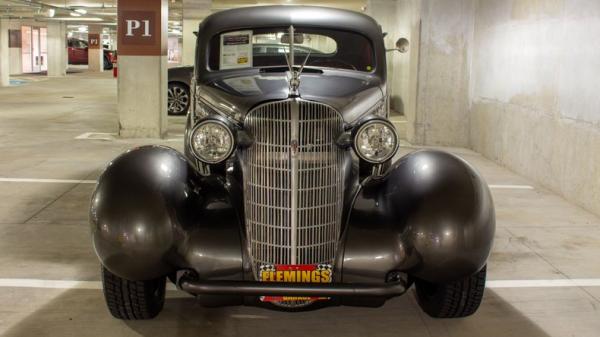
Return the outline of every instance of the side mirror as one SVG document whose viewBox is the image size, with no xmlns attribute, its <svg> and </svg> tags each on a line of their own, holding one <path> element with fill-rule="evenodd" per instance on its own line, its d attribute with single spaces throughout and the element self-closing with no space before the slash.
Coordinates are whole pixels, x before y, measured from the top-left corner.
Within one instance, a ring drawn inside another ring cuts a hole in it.
<svg viewBox="0 0 600 337">
<path fill-rule="evenodd" d="M 409 49 L 409 43 L 408 39 L 404 38 L 399 38 L 396 42 L 395 47 L 397 48 L 392 49 L 388 49 L 385 51 L 397 51 L 401 53 L 406 53 Z"/>
<path fill-rule="evenodd" d="M 409 49 L 409 43 L 408 39 L 404 38 L 401 38 L 396 41 L 396 47 L 398 51 L 402 53 L 406 53 Z"/>
</svg>

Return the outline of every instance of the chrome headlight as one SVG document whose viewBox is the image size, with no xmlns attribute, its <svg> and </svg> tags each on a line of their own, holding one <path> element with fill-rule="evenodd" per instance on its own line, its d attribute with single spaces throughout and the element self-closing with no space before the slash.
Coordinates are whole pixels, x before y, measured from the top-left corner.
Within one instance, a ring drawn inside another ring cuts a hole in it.
<svg viewBox="0 0 600 337">
<path fill-rule="evenodd" d="M 201 161 L 208 164 L 216 164 L 225 161 L 232 153 L 234 149 L 234 139 L 233 134 L 229 127 L 222 121 L 210 119 L 200 122 L 193 130 L 191 136 L 190 143 L 192 151 L 197 158 Z"/>
<path fill-rule="evenodd" d="M 358 156 L 369 163 L 378 164 L 382 163 L 392 158 L 398 150 L 398 137 L 393 125 L 385 120 L 377 119 L 365 122 L 360 126 L 355 134 L 354 141 L 354 148 Z"/>
</svg>

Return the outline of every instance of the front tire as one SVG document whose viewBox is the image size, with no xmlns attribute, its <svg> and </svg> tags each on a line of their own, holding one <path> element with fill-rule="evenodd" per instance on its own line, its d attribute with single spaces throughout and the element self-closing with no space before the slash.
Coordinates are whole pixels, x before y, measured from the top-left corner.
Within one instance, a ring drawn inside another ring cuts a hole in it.
<svg viewBox="0 0 600 337">
<path fill-rule="evenodd" d="M 146 281 L 131 281 L 123 279 L 107 270 L 105 267 L 102 267 L 102 273 L 103 289 L 106 303 L 111 314 L 116 318 L 126 320 L 135 320 L 150 319 L 156 317 L 163 308 L 165 296 L 166 278 L 162 277 L 154 280 Z"/>
<path fill-rule="evenodd" d="M 422 310 L 430 316 L 436 318 L 456 318 L 469 316 L 475 313 L 479 307 L 482 300 L 485 288 L 486 274 L 486 265 L 482 270 L 471 276 L 465 278 L 461 280 L 445 284 L 435 284 L 420 280 L 415 281 L 417 301 Z"/>
</svg>

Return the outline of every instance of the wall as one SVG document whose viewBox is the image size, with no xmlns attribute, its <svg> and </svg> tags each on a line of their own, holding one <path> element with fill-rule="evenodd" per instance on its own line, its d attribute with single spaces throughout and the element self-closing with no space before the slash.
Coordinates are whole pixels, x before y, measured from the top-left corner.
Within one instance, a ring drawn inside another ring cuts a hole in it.
<svg viewBox="0 0 600 337">
<path fill-rule="evenodd" d="M 369 0 L 370 12 L 390 34 L 386 42 L 390 48 L 399 36 L 410 37 L 411 54 L 389 54 L 389 84 L 393 108 L 404 113 L 407 119 L 407 136 L 410 143 L 421 145 L 443 145 L 469 147 L 577 203 L 586 208 L 600 214 L 600 96 L 597 84 L 600 70 L 600 0 L 398 0 L 393 8 L 389 0 Z"/>
<path fill-rule="evenodd" d="M 600 69 L 600 2 L 593 0 L 563 0 L 527 1 L 522 0 L 481 1 L 478 6 L 475 24 L 475 42 L 472 81 L 473 94 L 470 125 L 472 149 L 528 177 L 591 210 L 600 213 L 600 98 L 598 82 Z"/>
</svg>

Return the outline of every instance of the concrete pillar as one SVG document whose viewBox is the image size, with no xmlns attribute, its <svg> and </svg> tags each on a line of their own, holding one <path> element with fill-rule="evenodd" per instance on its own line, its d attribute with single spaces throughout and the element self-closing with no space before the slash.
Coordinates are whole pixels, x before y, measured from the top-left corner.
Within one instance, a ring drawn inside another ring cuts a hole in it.
<svg viewBox="0 0 600 337">
<path fill-rule="evenodd" d="M 9 75 L 10 69 L 9 60 L 10 56 L 9 49 L 9 40 L 8 42 L 9 35 L 8 30 L 9 24 L 7 19 L 0 19 L 0 87 L 9 86 Z"/>
<path fill-rule="evenodd" d="M 470 140 L 470 94 L 471 56 L 473 51 L 474 27 L 474 20 L 475 12 L 478 1 L 474 0 L 457 0 L 453 1 L 437 0 L 422 0 L 420 9 L 421 33 L 420 33 L 416 105 L 413 138 L 408 138 L 411 143 L 421 145 L 440 145 L 460 147 L 468 147 Z"/>
<path fill-rule="evenodd" d="M 118 0 L 118 43 L 119 49 L 118 64 L 119 68 L 118 87 L 119 136 L 126 138 L 161 138 L 167 135 L 167 45 L 168 5 L 167 0 Z"/>
<path fill-rule="evenodd" d="M 9 59 L 10 75 L 15 75 L 22 74 L 22 44 L 21 23 L 20 21 L 10 20 L 9 29 L 9 38 L 10 44 L 9 55 L 10 53 Z"/>
<path fill-rule="evenodd" d="M 386 48 L 393 48 L 394 44 L 394 37 L 397 36 L 397 26 L 398 24 L 396 20 L 397 2 L 396 0 L 367 0 L 367 14 L 375 19 L 382 27 L 383 32 L 388 33 L 384 39 Z M 388 95 L 392 95 L 393 88 L 392 90 L 393 83 L 391 80 L 394 74 L 394 65 L 391 59 L 392 54 L 388 52 L 387 65 L 387 76 L 388 74 L 387 83 Z"/>
<path fill-rule="evenodd" d="M 118 50 L 118 45 L 117 34 L 111 31 L 110 35 L 111 45 L 111 49 L 114 50 Z"/>
<path fill-rule="evenodd" d="M 193 32 L 197 31 L 200 22 L 211 13 L 212 0 L 183 0 L 183 27 L 182 31 L 183 35 L 182 38 L 183 42 L 182 51 L 182 65 L 193 65 L 195 60 L 196 37 Z"/>
<path fill-rule="evenodd" d="M 66 71 L 68 59 L 66 37 L 66 24 L 63 22 L 49 22 L 47 26 L 48 32 L 47 38 L 48 60 L 48 76 L 66 76 Z"/>
<path fill-rule="evenodd" d="M 182 41 L 182 57 L 181 61 L 182 65 L 194 65 L 195 60 L 194 58 L 195 54 L 196 36 L 192 33 L 198 30 L 199 20 L 195 19 L 187 19 L 183 18 Z"/>
<path fill-rule="evenodd" d="M 104 70 L 103 61 L 104 61 L 103 48 L 101 38 L 102 30 L 102 26 L 96 25 L 88 25 L 88 70 L 92 72 L 101 72 Z"/>
</svg>

